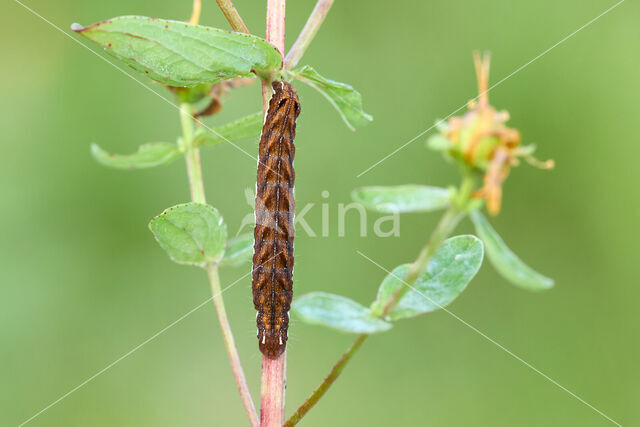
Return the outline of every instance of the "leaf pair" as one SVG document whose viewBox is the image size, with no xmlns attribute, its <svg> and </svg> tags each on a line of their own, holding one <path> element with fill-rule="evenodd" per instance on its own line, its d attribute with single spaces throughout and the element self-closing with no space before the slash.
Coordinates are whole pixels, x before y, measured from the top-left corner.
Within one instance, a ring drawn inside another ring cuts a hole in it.
<svg viewBox="0 0 640 427">
<path fill-rule="evenodd" d="M 393 326 L 389 322 L 424 314 L 447 306 L 460 295 L 477 272 L 483 260 L 483 244 L 477 237 L 464 235 L 451 238 L 445 241 L 429 264 L 425 272 L 412 284 L 406 283 L 405 278 L 410 266 L 406 264 L 397 267 L 387 275 L 380 286 L 376 300 L 367 308 L 352 300 L 341 296 L 319 292 L 310 293 L 296 299 L 292 305 L 292 312 L 294 316 L 308 323 L 323 325 L 346 332 L 368 334 L 387 330 Z M 383 320 L 379 317 L 384 306 L 392 295 L 404 285 L 410 288 Z"/>
<path fill-rule="evenodd" d="M 269 77 L 279 72 L 282 66 L 281 56 L 274 47 L 263 39 L 248 34 L 228 32 L 218 29 L 176 21 L 136 16 L 122 16 L 85 27 L 75 24 L 71 27 L 75 31 L 104 47 L 108 53 L 158 82 L 173 86 L 192 86 L 200 96 L 208 84 L 235 77 L 248 76 L 252 73 L 262 77 Z M 360 94 L 348 85 L 324 78 L 311 67 L 305 66 L 288 73 L 290 77 L 305 82 L 322 93 L 338 111 L 345 122 L 352 129 L 367 123 L 373 119 L 362 110 L 362 100 Z M 123 169 L 148 168 L 168 163 L 181 155 L 178 147 L 168 143 L 158 142 L 141 145 L 135 153 L 126 155 L 111 154 L 96 145 L 92 145 L 92 154 L 99 163 L 111 167 Z M 258 113 L 210 130 L 199 129 L 196 135 L 196 145 L 214 146 L 223 142 L 258 136 L 262 125 L 262 113 Z"/>
</svg>

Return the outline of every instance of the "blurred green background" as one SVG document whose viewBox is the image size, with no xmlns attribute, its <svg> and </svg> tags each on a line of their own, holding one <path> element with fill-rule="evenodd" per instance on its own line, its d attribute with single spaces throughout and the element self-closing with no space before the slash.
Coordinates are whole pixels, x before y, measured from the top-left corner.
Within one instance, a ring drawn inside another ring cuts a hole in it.
<svg viewBox="0 0 640 427">
<path fill-rule="evenodd" d="M 67 37 L 71 22 L 86 24 L 127 13 L 187 20 L 191 2 L 137 0 L 100 2 L 31 0 L 26 4 L 66 32 L 66 36 L 12 0 L 0 5 L 1 97 L 0 214 L 0 426 L 20 424 L 210 296 L 204 271 L 171 263 L 147 230 L 147 221 L 167 207 L 189 199 L 184 163 L 139 172 L 121 172 L 97 165 L 89 155 L 89 143 L 96 142 L 108 150 L 126 153 L 145 141 L 174 141 L 180 129 L 175 109 Z M 549 173 L 523 165 L 513 171 L 506 184 L 503 212 L 492 221 L 510 246 L 533 267 L 557 280 L 553 291 L 532 294 L 509 285 L 486 263 L 465 293 L 450 307 L 453 312 L 623 425 L 640 425 L 640 331 L 637 308 L 640 289 L 637 277 L 640 204 L 639 181 L 640 6 L 629 0 L 494 89 L 489 97 L 495 106 L 508 109 L 525 142 L 537 142 L 541 158 L 554 158 L 558 167 Z M 533 2 L 440 0 L 383 2 L 338 0 L 304 60 L 328 77 L 353 84 L 363 95 L 365 108 L 376 120 L 367 127 L 351 133 L 320 94 L 300 86 L 303 112 L 297 125 L 297 206 L 317 203 L 306 219 L 319 231 L 322 202 L 330 203 L 330 238 L 296 236 L 295 294 L 318 290 L 346 295 L 368 305 L 385 273 L 356 254 L 357 249 L 389 268 L 413 259 L 437 220 L 437 214 L 402 216 L 400 238 L 376 238 L 371 231 L 376 215 L 370 217 L 368 238 L 359 237 L 357 215 L 351 213 L 345 238 L 336 237 L 337 203 L 348 203 L 350 190 L 360 185 L 418 183 L 457 184 L 457 172 L 419 139 L 359 179 L 356 175 L 476 95 L 472 49 L 492 51 L 492 83 L 498 81 L 613 5 L 613 1 L 578 0 Z M 397 324 L 393 331 L 369 339 L 334 387 L 302 423 L 309 426 L 398 425 L 469 426 L 603 426 L 611 423 L 444 312 L 438 312 Z M 247 424 L 230 370 L 212 305 L 205 306 L 33 420 L 32 426 L 231 426 Z M 320 381 L 353 337 L 294 321 L 290 329 L 287 400 L 290 413 Z M 242 193 L 255 185 L 256 162 L 227 144 L 203 152 L 207 195 L 234 232 L 250 209 Z M 260 362 L 248 276 L 223 294 L 248 378 L 257 399 Z M 256 85 L 236 91 L 212 125 L 259 110 L 260 100 Z M 287 24 L 289 46 L 315 3 L 309 0 L 289 2 Z M 236 5 L 252 31 L 263 35 L 265 3 L 237 0 Z M 202 24 L 228 28 L 213 1 L 204 1 Z M 222 271 L 223 287 L 250 271 L 247 265 Z M 255 153 L 258 142 L 246 140 L 240 146 Z M 473 231 L 466 221 L 458 232 Z"/>
</svg>

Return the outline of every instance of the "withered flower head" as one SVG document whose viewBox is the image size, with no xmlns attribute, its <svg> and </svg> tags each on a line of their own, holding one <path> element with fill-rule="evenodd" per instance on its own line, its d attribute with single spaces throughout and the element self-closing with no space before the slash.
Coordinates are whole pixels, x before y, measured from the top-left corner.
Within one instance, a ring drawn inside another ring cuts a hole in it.
<svg viewBox="0 0 640 427">
<path fill-rule="evenodd" d="M 537 167 L 546 169 L 553 168 L 553 161 L 540 162 L 531 155 L 535 149 L 533 145 L 521 146 L 521 136 L 519 131 L 506 125 L 509 117 L 508 111 L 498 111 L 488 103 L 488 90 L 490 58 L 487 53 L 482 57 L 478 52 L 474 52 L 474 60 L 477 77 L 479 93 L 478 97 L 468 103 L 468 111 L 462 116 L 453 117 L 446 123 L 439 124 L 440 134 L 430 138 L 429 144 L 432 148 L 445 151 L 466 170 L 483 176 L 483 186 L 473 194 L 474 198 L 486 200 L 488 212 L 494 215 L 499 214 L 502 198 L 502 185 L 512 166 L 517 166 L 520 158 Z"/>
</svg>

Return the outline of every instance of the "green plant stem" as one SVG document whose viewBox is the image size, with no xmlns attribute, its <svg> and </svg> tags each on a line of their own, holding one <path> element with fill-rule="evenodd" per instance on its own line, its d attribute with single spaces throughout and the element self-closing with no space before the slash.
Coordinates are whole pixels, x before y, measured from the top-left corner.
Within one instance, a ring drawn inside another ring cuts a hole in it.
<svg viewBox="0 0 640 427">
<path fill-rule="evenodd" d="M 276 360 L 262 355 L 262 362 L 260 416 L 260 427 L 281 427 L 284 420 L 285 398 L 286 368 L 286 350 Z M 286 0 L 268 0 L 266 18 L 266 40 L 276 47 L 282 56 L 284 49 Z M 271 91 L 270 82 L 263 80 L 262 84 L 263 106 L 263 117 L 266 117 Z"/>
<path fill-rule="evenodd" d="M 259 421 L 249 390 L 231 329 L 226 312 L 221 289 L 219 277 L 218 268 L 216 264 L 210 264 L 207 268 L 214 303 L 221 328 L 226 349 L 228 353 L 232 370 L 242 401 L 250 420 L 251 425 L 255 427 L 259 426 Z"/>
<path fill-rule="evenodd" d="M 293 45 L 288 52 L 285 59 L 285 69 L 293 69 L 298 63 L 310 44 L 324 20 L 329 10 L 333 4 L 334 0 L 318 0 L 306 23 Z"/>
<path fill-rule="evenodd" d="M 408 272 L 404 280 L 405 285 L 394 292 L 384 305 L 381 318 L 386 316 L 407 292 L 414 283 L 425 270 L 428 264 L 442 244 L 452 232 L 465 214 L 454 203 L 445 213 L 433 231 L 426 244 L 421 250 L 415 261 L 411 264 Z"/>
<path fill-rule="evenodd" d="M 459 221 L 460 217 L 450 208 L 443 216 L 415 261 L 411 265 L 411 267 L 404 280 L 405 284 L 412 285 L 415 281 L 422 273 L 433 256 L 441 244 Z M 369 337 L 369 334 L 359 334 L 349 348 L 343 354 L 322 382 L 302 404 L 298 408 L 295 412 L 287 421 L 284 425 L 289 427 L 294 426 L 320 399 L 324 395 L 339 376 L 346 365 L 365 340 Z M 383 310 L 379 317 L 383 317 L 391 311 L 391 310 L 409 288 L 409 286 L 403 286 L 396 291 L 387 301 L 384 306 Z"/>
<path fill-rule="evenodd" d="M 190 104 L 182 103 L 180 110 L 180 115 L 183 134 L 180 144 L 180 148 L 185 152 L 185 156 L 192 202 L 202 203 L 206 202 L 200 159 L 199 148 L 196 147 L 194 143 L 193 118 Z"/>
<path fill-rule="evenodd" d="M 234 6 L 231 0 L 216 0 L 222 12 L 230 24 L 234 31 L 238 32 L 249 33 L 249 31 L 245 24 L 243 20 Z"/>
<path fill-rule="evenodd" d="M 453 231 L 460 221 L 466 214 L 466 208 L 474 183 L 470 176 L 465 175 L 461 185 L 454 198 L 451 205 L 442 217 L 416 259 L 411 265 L 410 269 L 403 281 L 406 286 L 400 287 L 387 301 L 379 317 L 385 317 L 425 270 L 428 264 L 442 244 Z M 284 426 L 291 427 L 298 423 L 303 416 L 315 405 L 337 379 L 348 362 L 369 336 L 368 334 L 360 334 L 343 354 L 322 382 L 298 408 L 295 412 L 286 422 Z"/>
<path fill-rule="evenodd" d="M 459 209 L 464 211 L 468 210 L 468 203 L 471 197 L 475 181 L 471 173 L 464 173 L 463 179 L 459 189 L 453 201 L 453 203 L 457 205 Z"/>
<path fill-rule="evenodd" d="M 219 279 L 218 268 L 217 264 L 209 264 L 207 268 L 213 299 L 221 329 L 225 346 L 229 357 L 232 370 L 242 401 L 252 426 L 257 427 L 259 423 L 257 415 L 243 370 L 226 312 Z M 190 104 L 184 103 L 180 109 L 180 116 L 183 134 L 179 143 L 180 147 L 185 153 L 192 202 L 206 203 L 199 153 L 199 149 L 195 146 L 192 110 Z"/>
</svg>

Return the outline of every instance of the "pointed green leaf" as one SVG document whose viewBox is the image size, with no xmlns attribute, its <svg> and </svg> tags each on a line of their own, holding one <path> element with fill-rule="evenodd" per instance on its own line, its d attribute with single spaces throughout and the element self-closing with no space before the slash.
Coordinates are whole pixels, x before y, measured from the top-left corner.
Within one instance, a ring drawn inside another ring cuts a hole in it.
<svg viewBox="0 0 640 427">
<path fill-rule="evenodd" d="M 387 213 L 426 212 L 446 208 L 450 202 L 450 194 L 449 190 L 443 188 L 419 185 L 402 185 L 400 186 L 374 186 L 358 188 L 352 192 L 352 199 L 367 208 L 375 211 Z"/>
<path fill-rule="evenodd" d="M 195 136 L 195 144 L 198 146 L 202 145 L 209 146 L 214 146 L 227 141 L 235 141 L 247 138 L 253 138 L 258 139 L 262 128 L 263 120 L 262 112 L 258 112 L 251 115 L 211 129 L 199 128 Z"/>
<path fill-rule="evenodd" d="M 367 124 L 374 119 L 362 110 L 362 96 L 352 86 L 325 78 L 318 73 L 311 66 L 304 66 L 295 70 L 291 71 L 293 77 L 307 84 L 320 92 L 337 110 L 344 121 L 351 130 Z"/>
<path fill-rule="evenodd" d="M 445 241 L 428 265 L 426 270 L 403 296 L 387 317 L 392 320 L 412 317 L 437 310 L 448 305 L 460 295 L 477 272 L 481 265 L 483 258 L 483 244 L 477 237 L 469 235 L 464 235 L 451 238 Z M 388 300 L 397 290 L 406 285 L 404 281 L 410 267 L 408 263 L 395 268 L 383 281 L 379 289 L 377 299 L 372 305 L 372 312 L 380 312 Z"/>
<path fill-rule="evenodd" d="M 169 208 L 150 222 L 149 226 L 155 238 L 173 261 L 179 263 L 204 267 L 208 264 L 220 261 L 224 254 L 227 235 L 227 229 L 222 217 L 216 209 L 209 205 L 197 203 L 186 203 Z"/>
<path fill-rule="evenodd" d="M 165 164 L 170 162 L 181 155 L 176 145 L 162 142 L 142 144 L 135 153 L 126 155 L 113 154 L 105 151 L 96 144 L 92 144 L 91 149 L 91 153 L 95 160 L 103 165 L 114 168 L 123 169 L 135 169 L 148 168 Z"/>
<path fill-rule="evenodd" d="M 364 333 L 369 334 L 390 329 L 392 325 L 384 321 L 373 316 L 369 309 L 352 300 L 342 296 L 321 292 L 313 292 L 295 299 L 291 307 L 291 311 L 295 317 L 307 323 L 325 326 L 339 330 L 352 333 Z"/>
<path fill-rule="evenodd" d="M 221 260 L 220 265 L 225 266 L 238 266 L 252 261 L 253 255 L 254 238 L 253 233 L 248 233 L 229 239 L 227 243 L 224 258 Z"/>
<path fill-rule="evenodd" d="M 249 34 L 228 32 L 223 30 L 176 21 L 137 16 L 123 16 L 107 20 L 85 27 L 75 24 L 71 26 L 73 30 L 105 48 L 108 53 L 140 72 L 159 82 L 173 86 L 192 86 L 202 83 L 212 83 L 239 76 L 250 76 L 252 72 L 264 77 L 281 68 L 281 57 L 276 48 L 264 40 Z"/>
<path fill-rule="evenodd" d="M 479 236 L 484 242 L 489 260 L 497 271 L 506 279 L 516 285 L 529 290 L 542 290 L 551 288 L 554 283 L 552 279 L 542 275 L 525 264 L 512 252 L 482 214 L 478 210 L 473 210 L 470 215 Z"/>
</svg>

